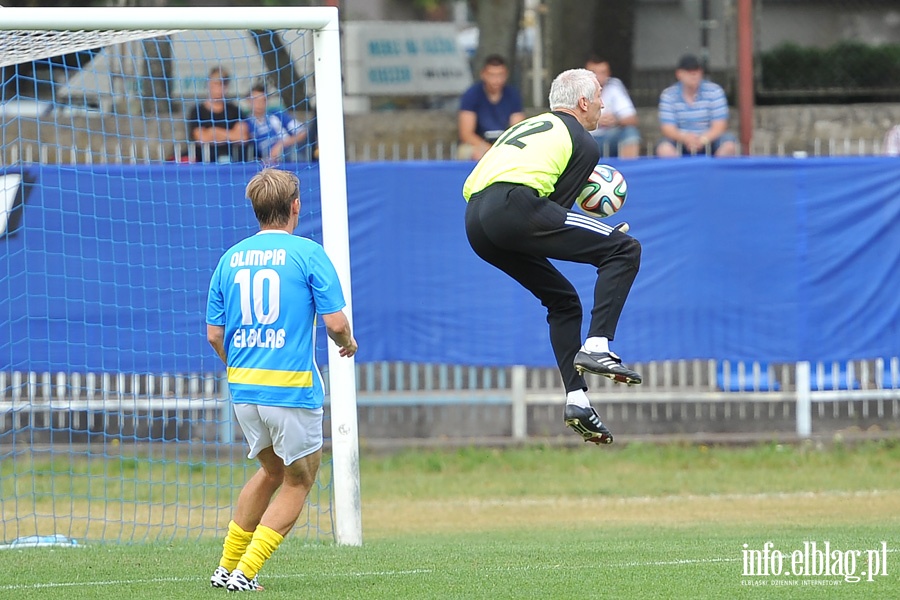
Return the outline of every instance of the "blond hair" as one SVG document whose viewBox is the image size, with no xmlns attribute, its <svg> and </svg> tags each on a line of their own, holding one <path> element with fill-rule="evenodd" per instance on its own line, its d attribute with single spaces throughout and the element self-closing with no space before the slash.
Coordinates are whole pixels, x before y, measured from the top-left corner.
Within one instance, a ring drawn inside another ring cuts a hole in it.
<svg viewBox="0 0 900 600">
<path fill-rule="evenodd" d="M 291 206 L 294 200 L 299 198 L 299 180 L 296 175 L 287 171 L 271 168 L 265 168 L 251 179 L 246 188 L 246 196 L 251 202 L 257 219 L 261 227 L 282 227 L 288 224 L 291 214 Z"/>
</svg>

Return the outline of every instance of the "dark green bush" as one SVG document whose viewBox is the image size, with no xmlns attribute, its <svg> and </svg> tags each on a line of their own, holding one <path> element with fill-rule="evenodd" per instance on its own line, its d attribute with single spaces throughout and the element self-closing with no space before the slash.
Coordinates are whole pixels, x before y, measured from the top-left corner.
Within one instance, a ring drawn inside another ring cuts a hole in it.
<svg viewBox="0 0 900 600">
<path fill-rule="evenodd" d="M 900 44 L 871 46 L 856 42 L 842 42 L 825 49 L 802 47 L 788 42 L 758 56 L 759 78 L 759 92 L 765 92 L 874 93 L 900 89 Z"/>
</svg>

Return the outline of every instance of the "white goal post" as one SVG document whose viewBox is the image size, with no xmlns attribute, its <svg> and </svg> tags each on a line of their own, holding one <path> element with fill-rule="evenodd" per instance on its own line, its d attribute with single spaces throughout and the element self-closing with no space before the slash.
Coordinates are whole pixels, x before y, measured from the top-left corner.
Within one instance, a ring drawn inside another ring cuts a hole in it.
<svg viewBox="0 0 900 600">
<path fill-rule="evenodd" d="M 338 10 L 334 7 L 192 7 L 188 8 L 100 7 L 38 9 L 28 8 L 0 8 L 0 30 L 29 31 L 182 30 L 308 29 L 314 33 L 314 71 L 316 95 L 316 117 L 320 134 L 318 140 L 323 244 L 338 272 L 347 304 L 346 313 L 352 318 L 347 202 Z M 361 545 L 362 537 L 359 477 L 359 456 L 355 364 L 353 359 L 340 358 L 336 345 L 328 342 L 333 468 L 335 539 L 341 545 Z"/>
</svg>

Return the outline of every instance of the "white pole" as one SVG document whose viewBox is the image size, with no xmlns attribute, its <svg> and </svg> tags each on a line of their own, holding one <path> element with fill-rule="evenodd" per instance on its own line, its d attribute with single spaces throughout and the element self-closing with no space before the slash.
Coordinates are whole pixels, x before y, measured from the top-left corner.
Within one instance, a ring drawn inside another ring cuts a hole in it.
<svg viewBox="0 0 900 600">
<path fill-rule="evenodd" d="M 809 362 L 804 361 L 796 363 L 796 429 L 798 436 L 805 438 L 811 437 L 811 371 Z"/>
<path fill-rule="evenodd" d="M 258 7 L 55 7 L 51 10 L 36 10 L 32 8 L 2 7 L 2 28 L 26 30 L 99 30 L 110 29 L 133 30 L 164 29 L 176 30 L 187 29 L 238 29 L 305 28 L 317 30 L 336 20 L 335 7 L 303 7 L 298 12 L 297 7 Z"/>
<path fill-rule="evenodd" d="M 315 70 L 320 157 L 319 166 L 324 246 L 338 273 L 347 305 L 345 311 L 352 324 L 352 313 L 348 219 L 341 77 L 340 45 L 337 8 L 332 8 L 332 20 L 314 34 Z M 337 544 L 360 546 L 362 542 L 355 363 L 353 359 L 340 357 L 338 347 L 330 341 L 328 346 L 335 513 L 335 531 Z"/>
<path fill-rule="evenodd" d="M 527 370 L 525 366 L 521 365 L 512 366 L 511 375 L 512 425 L 512 435 L 515 440 L 519 441 L 524 440 L 527 436 L 527 404 L 526 400 L 527 388 Z"/>
</svg>

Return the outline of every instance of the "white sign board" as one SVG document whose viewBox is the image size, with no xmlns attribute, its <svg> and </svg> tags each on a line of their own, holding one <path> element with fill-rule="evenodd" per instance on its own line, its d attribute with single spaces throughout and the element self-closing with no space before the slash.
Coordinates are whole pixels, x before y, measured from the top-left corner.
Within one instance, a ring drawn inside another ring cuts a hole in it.
<svg viewBox="0 0 900 600">
<path fill-rule="evenodd" d="M 456 27 L 451 23 L 360 21 L 342 23 L 342 35 L 344 46 L 344 70 L 345 94 L 353 95 L 460 95 L 472 82 L 469 64 L 464 49 L 458 44 Z"/>
</svg>

